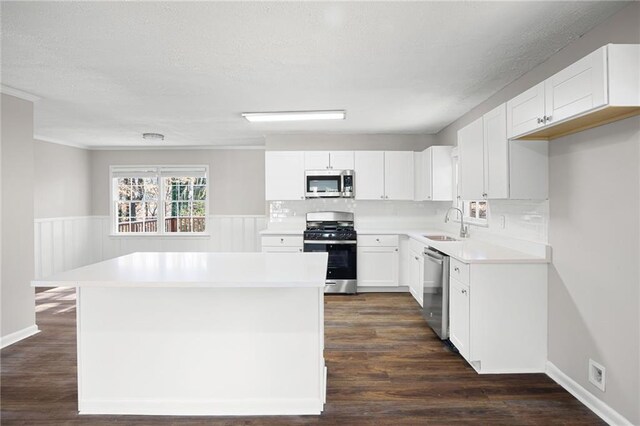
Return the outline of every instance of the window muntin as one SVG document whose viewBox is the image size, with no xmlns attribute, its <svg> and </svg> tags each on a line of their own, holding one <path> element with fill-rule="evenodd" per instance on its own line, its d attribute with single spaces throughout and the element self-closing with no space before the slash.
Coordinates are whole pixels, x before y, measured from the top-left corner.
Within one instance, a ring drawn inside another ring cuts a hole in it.
<svg viewBox="0 0 640 426">
<path fill-rule="evenodd" d="M 115 234 L 201 234 L 206 232 L 206 222 L 208 207 L 208 171 L 206 166 L 189 166 L 171 167 L 167 166 L 151 167 L 125 167 L 111 166 L 112 190 L 112 221 Z"/>
</svg>

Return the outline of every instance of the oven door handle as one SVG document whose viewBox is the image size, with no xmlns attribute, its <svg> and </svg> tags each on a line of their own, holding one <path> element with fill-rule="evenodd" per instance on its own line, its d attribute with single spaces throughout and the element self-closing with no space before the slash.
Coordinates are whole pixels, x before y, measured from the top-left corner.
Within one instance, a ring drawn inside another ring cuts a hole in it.
<svg viewBox="0 0 640 426">
<path fill-rule="evenodd" d="M 357 244 L 357 241 L 353 240 L 304 240 L 303 243 L 306 244 Z"/>
</svg>

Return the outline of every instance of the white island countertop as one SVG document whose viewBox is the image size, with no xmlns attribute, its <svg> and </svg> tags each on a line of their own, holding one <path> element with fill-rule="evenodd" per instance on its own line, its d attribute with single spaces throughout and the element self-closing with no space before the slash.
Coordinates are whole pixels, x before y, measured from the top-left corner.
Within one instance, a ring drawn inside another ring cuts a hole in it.
<svg viewBox="0 0 640 426">
<path fill-rule="evenodd" d="M 189 252 L 138 252 L 52 275 L 48 277 L 32 281 L 34 287 L 157 287 L 204 288 L 209 287 L 226 288 L 272 288 L 295 287 L 318 288 L 324 287 L 328 258 L 328 253 L 211 253 Z"/>
</svg>

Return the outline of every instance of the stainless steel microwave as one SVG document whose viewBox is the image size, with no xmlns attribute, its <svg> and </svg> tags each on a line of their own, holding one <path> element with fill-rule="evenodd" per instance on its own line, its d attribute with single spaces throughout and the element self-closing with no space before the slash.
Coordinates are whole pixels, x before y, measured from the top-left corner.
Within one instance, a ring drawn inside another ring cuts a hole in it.
<svg viewBox="0 0 640 426">
<path fill-rule="evenodd" d="M 355 174 L 353 170 L 307 170 L 305 173 L 305 194 L 306 198 L 320 198 L 324 197 L 341 198 L 353 198 L 355 193 L 354 188 Z"/>
</svg>

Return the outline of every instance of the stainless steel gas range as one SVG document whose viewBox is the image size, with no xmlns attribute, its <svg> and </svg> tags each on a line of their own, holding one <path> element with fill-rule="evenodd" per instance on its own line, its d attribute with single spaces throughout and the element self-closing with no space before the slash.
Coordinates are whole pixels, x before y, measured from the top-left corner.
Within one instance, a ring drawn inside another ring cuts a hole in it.
<svg viewBox="0 0 640 426">
<path fill-rule="evenodd" d="M 357 236 L 354 226 L 354 214 L 349 212 L 320 212 L 306 213 L 306 229 L 304 233 L 304 252 L 327 252 L 329 256 L 325 289 L 325 293 L 334 293 L 355 294 L 357 290 Z"/>
</svg>

